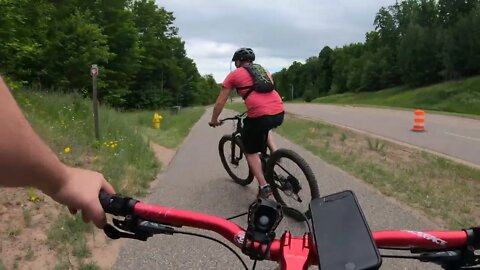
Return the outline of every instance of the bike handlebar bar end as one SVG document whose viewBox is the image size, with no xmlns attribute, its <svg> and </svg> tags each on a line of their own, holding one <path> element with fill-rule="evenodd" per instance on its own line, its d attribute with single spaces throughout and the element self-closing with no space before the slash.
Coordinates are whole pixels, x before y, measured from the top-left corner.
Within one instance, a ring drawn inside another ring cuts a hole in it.
<svg viewBox="0 0 480 270">
<path fill-rule="evenodd" d="M 111 200 L 112 194 L 110 194 L 102 190 L 99 194 L 99 199 L 103 209 L 105 210 L 108 206 L 109 205 Z"/>
<path fill-rule="evenodd" d="M 100 191 L 99 195 L 99 199 L 102 206 L 105 212 L 113 215 L 122 216 L 133 214 L 135 204 L 139 201 L 130 198 L 115 194 L 110 194 L 104 191 Z"/>
</svg>

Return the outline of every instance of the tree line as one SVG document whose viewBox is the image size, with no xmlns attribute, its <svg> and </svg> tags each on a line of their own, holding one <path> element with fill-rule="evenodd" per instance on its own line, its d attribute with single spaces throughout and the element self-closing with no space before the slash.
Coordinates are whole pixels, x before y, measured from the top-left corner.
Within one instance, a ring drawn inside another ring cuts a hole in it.
<svg viewBox="0 0 480 270">
<path fill-rule="evenodd" d="M 336 93 L 370 91 L 405 85 L 415 87 L 453 79 L 472 76 L 480 73 L 480 0 L 404 0 L 390 6 L 380 8 L 374 19 L 374 30 L 366 33 L 365 41 L 346 45 L 332 49 L 326 45 L 318 55 L 308 58 L 304 64 L 296 62 L 273 75 L 277 88 L 285 98 L 291 99 L 292 88 L 295 99 L 301 97 L 308 101 L 320 96 Z"/>
<path fill-rule="evenodd" d="M 99 98 L 103 102 L 119 108 L 132 109 L 139 108 L 146 109 L 177 105 L 208 104 L 214 101 L 219 89 L 212 75 L 201 76 L 193 60 L 187 57 L 184 44 L 178 33 L 178 28 L 173 25 L 175 18 L 172 12 L 156 5 L 154 0 L 72 0 L 68 1 L 48 0 L 0 0 L 0 72 L 12 80 L 26 84 L 31 87 L 53 91 L 82 91 L 87 96 L 90 92 L 91 81 L 89 72 L 91 64 L 97 64 L 99 68 Z"/>
</svg>

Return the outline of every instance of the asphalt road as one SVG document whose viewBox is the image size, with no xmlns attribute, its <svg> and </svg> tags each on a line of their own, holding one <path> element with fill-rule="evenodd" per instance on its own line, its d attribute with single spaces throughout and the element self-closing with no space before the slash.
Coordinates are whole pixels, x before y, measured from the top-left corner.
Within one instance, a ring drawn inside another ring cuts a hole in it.
<svg viewBox="0 0 480 270">
<path fill-rule="evenodd" d="M 425 126 L 426 132 L 422 133 L 409 131 L 413 126 L 413 112 L 409 111 L 347 106 L 327 105 L 322 104 L 290 103 L 285 105 L 287 112 L 303 116 L 315 120 L 321 120 L 341 125 L 368 132 L 427 149 L 459 159 L 475 165 L 480 166 L 480 120 L 466 118 L 446 115 L 432 114 L 427 113 Z"/>
<path fill-rule="evenodd" d="M 246 211 L 255 198 L 257 190 L 255 183 L 247 187 L 242 187 L 234 183 L 228 176 L 221 164 L 217 150 L 218 141 L 222 135 L 232 131 L 232 124 L 213 129 L 207 125 L 211 110 L 208 111 L 193 128 L 167 169 L 159 176 L 152 192 L 145 201 L 150 203 L 203 212 L 224 217 L 229 217 Z M 226 249 L 218 244 L 208 240 L 181 235 L 169 236 L 162 235 L 150 239 L 146 242 L 126 240 L 113 269 L 243 269 L 237 258 Z M 394 230 L 398 229 L 421 230 L 433 230 L 438 228 L 435 224 L 424 218 L 416 211 L 382 195 L 376 190 L 359 180 L 324 162 L 303 149 L 277 136 L 277 143 L 282 147 L 293 149 L 305 158 L 314 170 L 323 195 L 346 189 L 355 191 L 363 210 L 372 230 Z M 440 269 L 435 266 L 410 260 L 384 259 L 382 269 Z M 307 230 L 304 224 L 284 218 L 277 231 L 280 235 L 287 227 L 295 235 L 301 235 Z M 262 261 L 257 264 L 257 269 L 274 269 L 275 263 Z M 246 217 L 235 219 L 243 228 L 246 224 Z M 253 264 L 247 257 L 242 255 L 250 268 Z M 232 115 L 234 113 L 226 111 L 222 116 Z M 207 235 L 216 236 L 212 232 Z"/>
</svg>

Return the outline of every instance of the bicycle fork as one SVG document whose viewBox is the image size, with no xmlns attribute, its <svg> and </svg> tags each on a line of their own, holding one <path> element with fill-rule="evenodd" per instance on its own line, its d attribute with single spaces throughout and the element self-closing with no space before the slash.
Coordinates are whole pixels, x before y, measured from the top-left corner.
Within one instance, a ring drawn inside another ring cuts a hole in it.
<svg viewBox="0 0 480 270">
<path fill-rule="evenodd" d="M 236 154 L 236 143 L 237 137 L 235 134 L 233 137 L 232 135 L 231 148 L 231 162 L 233 165 L 238 166 L 243 154 L 241 149 L 239 146 L 239 155 L 237 159 Z"/>
</svg>

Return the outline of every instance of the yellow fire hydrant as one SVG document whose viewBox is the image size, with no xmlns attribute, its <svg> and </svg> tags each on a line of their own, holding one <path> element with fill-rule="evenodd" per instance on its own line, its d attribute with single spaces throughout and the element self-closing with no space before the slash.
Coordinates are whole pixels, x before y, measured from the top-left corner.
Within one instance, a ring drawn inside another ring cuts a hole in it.
<svg viewBox="0 0 480 270">
<path fill-rule="evenodd" d="M 160 127 L 161 120 L 164 118 L 160 115 L 161 114 L 155 113 L 153 117 L 153 126 L 155 129 L 159 129 Z"/>
</svg>

